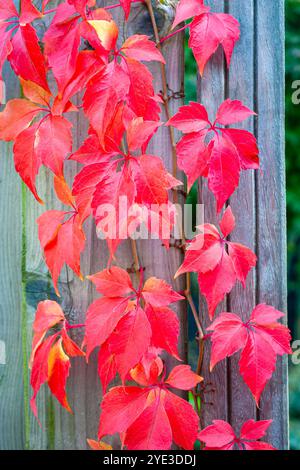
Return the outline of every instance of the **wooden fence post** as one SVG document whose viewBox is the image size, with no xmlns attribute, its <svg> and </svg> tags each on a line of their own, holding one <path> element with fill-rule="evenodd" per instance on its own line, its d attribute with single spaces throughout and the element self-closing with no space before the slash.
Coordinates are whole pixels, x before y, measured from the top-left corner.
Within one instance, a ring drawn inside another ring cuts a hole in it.
<svg viewBox="0 0 300 470">
<path fill-rule="evenodd" d="M 286 312 L 286 256 L 284 136 L 284 0 L 269 1 L 255 0 L 232 2 L 208 1 L 214 11 L 223 11 L 233 15 L 241 22 L 241 38 L 235 49 L 229 71 L 226 70 L 223 54 L 220 50 L 206 70 L 203 78 L 198 80 L 198 91 L 199 99 L 208 109 L 214 115 L 220 103 L 226 98 L 239 99 L 258 113 L 258 117 L 247 121 L 243 128 L 256 132 L 261 154 L 261 171 L 243 173 L 239 189 L 229 201 L 237 220 L 237 226 L 232 236 L 233 240 L 243 243 L 255 251 L 259 257 L 256 271 L 250 273 L 245 291 L 241 286 L 236 287 L 216 312 L 227 311 L 234 312 L 247 319 L 255 304 L 264 302 Z M 262 396 L 260 408 L 256 409 L 250 393 L 240 377 L 238 370 L 238 360 L 235 356 L 218 365 L 212 375 L 208 371 L 209 347 L 206 347 L 203 372 L 208 382 L 212 382 L 213 391 L 205 395 L 202 417 L 202 426 L 210 425 L 213 419 L 226 419 L 238 430 L 245 419 L 274 419 L 267 439 L 279 449 L 286 449 L 288 445 L 287 361 L 279 359 L 277 363 L 277 370 Z M 215 203 L 206 186 L 200 183 L 200 202 L 205 205 L 205 222 L 215 222 Z M 202 298 L 200 298 L 201 314 L 203 322 L 207 322 L 207 312 Z"/>
</svg>

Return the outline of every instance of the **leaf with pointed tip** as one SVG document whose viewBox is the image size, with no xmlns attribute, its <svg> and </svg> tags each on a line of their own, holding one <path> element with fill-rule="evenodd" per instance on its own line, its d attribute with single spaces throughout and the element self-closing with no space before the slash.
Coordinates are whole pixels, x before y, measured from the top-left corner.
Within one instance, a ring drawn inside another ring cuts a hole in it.
<svg viewBox="0 0 300 470">
<path fill-rule="evenodd" d="M 139 363 L 142 357 L 150 345 L 151 335 L 152 335 L 150 323 L 144 311 L 141 307 L 137 306 L 123 318 L 119 322 L 114 332 L 109 339 L 110 350 L 115 354 L 115 361 L 117 369 L 123 382 L 124 382 L 128 372 Z"/>
<path fill-rule="evenodd" d="M 186 365 L 180 365 L 173 368 L 165 382 L 167 384 L 174 388 L 182 390 L 190 390 L 196 387 L 203 379 L 202 377 L 192 371 L 190 366 Z"/>
<path fill-rule="evenodd" d="M 216 122 L 222 125 L 230 125 L 239 122 L 243 121 L 249 117 L 257 114 L 251 110 L 247 107 L 239 100 L 235 100 L 227 99 L 222 103 L 217 112 L 216 118 Z"/>
<path fill-rule="evenodd" d="M 216 136 L 213 140 L 213 145 L 210 158 L 208 178 L 208 185 L 215 197 L 217 202 L 217 212 L 219 213 L 225 203 L 234 192 L 238 186 L 240 173 L 240 164 L 239 155 L 235 147 L 230 140 L 221 136 Z"/>
<path fill-rule="evenodd" d="M 99 351 L 98 358 L 98 374 L 101 382 L 103 393 L 104 395 L 107 391 L 107 387 L 117 374 L 117 370 L 115 362 L 115 355 L 112 353 L 110 351 L 108 342 L 105 342 L 101 347 Z"/>
<path fill-rule="evenodd" d="M 176 358 L 180 360 L 178 350 L 178 343 L 180 327 L 178 318 L 174 311 L 167 307 L 156 307 L 151 305 L 147 305 L 145 311 L 150 324 L 151 325 L 152 333 L 151 343 L 154 347 L 163 349 L 167 352 L 172 355 Z"/>
<path fill-rule="evenodd" d="M 110 298 L 108 297 L 104 297 L 95 300 L 89 307 L 86 314 L 86 321 L 85 342 L 87 346 L 87 351 L 86 355 L 88 359 L 95 347 L 100 346 L 106 341 L 113 332 L 119 322 L 128 312 L 128 299 L 121 297 Z"/>
<path fill-rule="evenodd" d="M 133 293 L 133 288 L 131 280 L 129 275 L 127 271 L 116 266 L 113 266 L 109 268 L 88 277 L 95 285 L 98 292 L 105 296 L 110 297 L 125 297 Z"/>
<path fill-rule="evenodd" d="M 133 152 L 138 149 L 142 149 L 142 152 L 145 152 L 148 143 L 162 123 L 157 121 L 146 121 L 141 117 L 132 120 L 127 128 L 127 138 L 128 148 L 129 152 Z"/>
<path fill-rule="evenodd" d="M 40 107 L 33 103 L 27 100 L 23 99 L 11 99 L 6 105 L 4 110 L 0 114 L 0 139 L 7 141 L 15 140 L 18 135 L 25 129 L 29 126 L 31 122 L 40 112 Z"/>
<path fill-rule="evenodd" d="M 33 27 L 30 24 L 20 25 L 11 41 L 12 45 L 12 50 L 8 58 L 13 69 L 16 75 L 21 76 L 24 80 L 29 80 L 36 83 L 46 90 L 49 90 L 46 77 L 46 70 L 45 61 L 39 45 L 37 35 Z"/>
<path fill-rule="evenodd" d="M 235 18 L 228 14 L 222 13 L 212 13 L 208 12 L 196 17 L 190 25 L 190 33 L 189 46 L 192 50 L 198 65 L 201 76 L 208 61 L 217 50 L 220 45 L 223 47 L 227 62 L 228 68 L 236 41 L 240 38 L 240 29 L 238 21 Z"/>
<path fill-rule="evenodd" d="M 188 246 L 186 250 L 184 262 L 175 275 L 175 278 L 181 274 L 188 272 L 198 272 L 198 279 L 201 292 L 206 298 L 208 305 L 210 318 L 212 318 L 219 302 L 224 298 L 225 294 L 229 293 L 238 279 L 245 288 L 246 278 L 251 268 L 255 266 L 257 258 L 253 252 L 243 245 L 227 241 L 224 238 L 229 235 L 234 228 L 235 222 L 233 214 L 229 206 L 225 212 L 220 222 L 220 226 L 223 232 L 223 239 L 214 225 L 206 224 L 199 226 L 200 234 L 196 236 Z M 225 248 L 227 244 L 228 248 L 228 254 Z"/>
<path fill-rule="evenodd" d="M 129 37 L 123 44 L 120 51 L 124 53 L 126 57 L 129 57 L 141 61 L 157 61 L 161 62 L 165 65 L 165 60 L 161 53 L 157 48 L 155 43 L 150 40 L 148 36 L 144 35 L 137 34 Z"/>
<path fill-rule="evenodd" d="M 173 290 L 171 286 L 165 281 L 161 279 L 154 277 L 150 277 L 145 283 L 142 290 L 142 295 L 146 302 L 150 304 L 154 307 L 164 307 L 169 305 L 174 302 L 184 299 L 185 298 Z"/>
<path fill-rule="evenodd" d="M 209 124 L 209 120 L 208 115 L 206 109 L 202 104 L 195 102 L 191 102 L 187 105 L 181 106 L 178 111 L 165 125 L 170 125 L 176 128 L 184 133 L 191 133 L 203 131 Z"/>
<path fill-rule="evenodd" d="M 103 451 L 113 450 L 112 446 L 102 441 L 96 441 L 91 439 L 87 439 L 87 442 L 91 449 L 96 451 L 100 451 L 105 450 Z"/>
<path fill-rule="evenodd" d="M 166 394 L 162 390 L 161 394 L 157 396 L 150 406 L 147 406 L 134 423 L 127 429 L 124 444 L 131 450 L 159 450 L 170 449 L 172 442 L 172 431 L 168 417 L 165 408 L 163 399 L 160 395 Z"/>
<path fill-rule="evenodd" d="M 256 421 L 252 420 L 252 419 L 245 422 L 242 427 L 240 437 L 238 438 L 230 424 L 221 420 L 214 420 L 212 425 L 208 426 L 199 433 L 199 439 L 206 444 L 205 450 L 234 450 L 236 444 L 240 450 L 276 450 L 274 447 L 267 443 L 258 441 L 257 440 L 263 437 L 273 420 Z"/>
<path fill-rule="evenodd" d="M 245 130 L 237 129 L 227 129 L 222 129 L 223 136 L 225 135 L 229 138 L 236 148 L 240 159 L 241 169 L 245 170 L 252 169 L 259 169 L 259 150 L 257 145 L 257 141 L 253 134 Z"/>
</svg>

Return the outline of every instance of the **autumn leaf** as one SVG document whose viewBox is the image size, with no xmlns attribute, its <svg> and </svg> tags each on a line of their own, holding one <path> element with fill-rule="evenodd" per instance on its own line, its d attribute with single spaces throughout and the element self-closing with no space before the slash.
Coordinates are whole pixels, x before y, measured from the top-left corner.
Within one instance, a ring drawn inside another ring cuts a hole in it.
<svg viewBox="0 0 300 470">
<path fill-rule="evenodd" d="M 212 349 L 210 366 L 212 370 L 216 364 L 223 359 L 232 355 L 241 350 L 241 354 L 239 364 L 240 372 L 245 382 L 248 386 L 255 399 L 257 406 L 259 406 L 259 399 L 267 383 L 270 379 L 275 369 L 277 356 L 291 353 L 290 342 L 290 332 L 288 328 L 282 324 L 278 323 L 278 319 L 285 315 L 269 305 L 261 304 L 254 308 L 249 320 L 245 324 L 236 314 L 230 313 L 221 313 L 218 317 L 207 329 L 213 332 L 211 337 L 212 343 Z"/>
</svg>

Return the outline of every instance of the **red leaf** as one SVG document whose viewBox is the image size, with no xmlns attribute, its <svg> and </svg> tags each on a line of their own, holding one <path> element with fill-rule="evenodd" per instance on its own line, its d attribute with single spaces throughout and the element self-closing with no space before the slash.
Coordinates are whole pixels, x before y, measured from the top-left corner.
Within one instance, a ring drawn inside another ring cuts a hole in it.
<svg viewBox="0 0 300 470">
<path fill-rule="evenodd" d="M 66 391 L 66 382 L 69 374 L 70 364 L 69 358 L 64 352 L 62 346 L 62 340 L 60 337 L 54 344 L 51 349 L 49 353 L 48 360 L 48 385 L 52 393 L 58 400 L 63 407 L 67 409 L 67 411 L 72 412 L 72 411 L 67 400 Z"/>
<path fill-rule="evenodd" d="M 24 182 L 28 187 L 38 202 L 43 204 L 42 200 L 39 196 L 36 189 L 36 177 L 42 164 L 42 161 L 40 157 L 36 152 L 36 144 L 38 128 L 38 124 L 35 124 L 30 127 L 22 131 L 17 137 L 13 148 L 15 168 Z"/>
<path fill-rule="evenodd" d="M 20 15 L 19 20 L 21 25 L 25 24 L 30 23 L 36 19 L 38 18 L 42 18 L 43 15 L 36 8 L 32 3 L 32 0 L 21 0 Z"/>
<path fill-rule="evenodd" d="M 125 379 L 129 370 L 136 366 L 150 345 L 151 335 L 151 326 L 145 313 L 141 307 L 137 306 L 119 322 L 116 329 L 109 339 L 110 350 L 115 354 L 115 361 L 117 369 L 123 382 Z"/>
<path fill-rule="evenodd" d="M 186 272 L 198 272 L 198 279 L 201 292 L 206 298 L 208 305 L 210 318 L 212 318 L 219 302 L 224 298 L 225 294 L 229 293 L 238 279 L 244 287 L 249 270 L 256 265 L 256 256 L 251 250 L 242 245 L 227 241 L 220 235 L 215 226 L 207 224 L 198 227 L 200 234 L 196 236 L 188 246 L 186 250 L 184 262 L 177 272 L 175 277 Z M 234 217 L 229 206 L 224 214 L 220 224 L 224 237 L 229 235 L 234 228 Z M 228 254 L 226 250 L 226 243 L 228 247 Z"/>
<path fill-rule="evenodd" d="M 148 390 L 133 386 L 127 387 L 113 387 L 104 397 L 101 404 L 101 410 L 102 408 L 98 436 L 100 440 L 105 435 L 125 432 L 136 419 L 137 419 L 144 409 L 146 405 L 149 392 Z"/>
<path fill-rule="evenodd" d="M 197 432 L 199 425 L 199 419 L 192 405 L 185 400 L 172 393 L 167 393 L 165 400 L 165 409 L 172 429 L 173 439 L 176 444 L 186 450 L 193 450 L 195 442 L 197 438 Z"/>
<path fill-rule="evenodd" d="M 125 433 L 124 443 L 129 450 L 134 449 L 148 450 L 159 449 L 170 449 L 173 440 L 185 449 L 192 450 L 197 437 L 199 418 L 192 406 L 166 389 L 168 382 L 162 384 L 157 375 L 156 382 L 144 388 L 132 387 L 116 387 L 106 394 L 101 405 L 102 409 L 99 428 L 99 438 L 107 434 Z M 185 367 L 179 366 L 170 375 L 169 381 L 173 380 L 178 387 L 186 389 L 187 385 L 186 380 L 191 387 L 202 379 Z"/>
<path fill-rule="evenodd" d="M 212 346 L 211 369 L 221 360 L 232 355 L 239 350 L 242 350 L 239 364 L 240 368 L 240 372 L 245 382 L 250 389 L 258 405 L 261 394 L 266 384 L 271 377 L 276 365 L 276 356 L 291 353 L 290 342 L 290 333 L 287 327 L 277 322 L 277 320 L 282 314 L 271 307 L 261 304 L 254 309 L 248 323 L 243 323 L 236 314 L 222 313 L 217 319 L 207 330 L 213 331 L 212 338 Z M 265 311 L 266 319 L 262 317 Z"/>
<path fill-rule="evenodd" d="M 120 0 L 120 3 L 124 11 L 125 15 L 125 19 L 127 20 L 129 16 L 131 7 L 132 0 Z"/>
<path fill-rule="evenodd" d="M 44 88 L 45 90 L 49 90 L 46 77 L 46 71 L 44 58 L 39 46 L 37 35 L 33 27 L 30 24 L 20 25 L 11 41 L 13 48 L 9 56 L 9 60 L 16 75 L 21 76 L 23 79 L 32 81 Z"/>
<path fill-rule="evenodd" d="M 155 399 L 152 404 L 143 411 L 137 419 L 127 430 L 125 438 L 125 445 L 131 450 L 159 450 L 170 449 L 172 442 L 172 431 L 168 417 L 166 413 L 164 403 L 159 394 Z M 162 396 L 165 392 L 160 392 Z"/>
<path fill-rule="evenodd" d="M 240 36 L 240 30 L 238 21 L 230 15 L 222 13 L 204 13 L 193 20 L 190 26 L 190 33 L 189 46 L 192 50 L 199 68 L 200 74 L 203 75 L 206 64 L 210 58 L 216 51 L 221 44 L 223 46 L 228 66 L 229 67 L 233 50 L 236 42 Z"/>
<path fill-rule="evenodd" d="M 190 390 L 196 387 L 198 383 L 199 383 L 204 379 L 197 374 L 192 371 L 190 366 L 186 365 L 180 365 L 173 368 L 169 376 L 165 382 L 167 384 L 174 388 L 182 390 Z"/>
<path fill-rule="evenodd" d="M 102 298 L 95 300 L 89 307 L 86 314 L 86 327 L 85 342 L 87 345 L 87 360 L 95 347 L 100 346 L 105 342 L 112 333 L 120 320 L 128 313 L 128 300 L 121 297 L 110 298 L 106 297 L 102 297 Z"/>
<path fill-rule="evenodd" d="M 111 268 L 107 269 L 95 274 L 88 277 L 95 285 L 98 292 L 105 296 L 110 297 L 124 297 L 132 293 L 134 289 L 129 275 L 125 270 L 120 268 L 116 266 L 112 266 Z"/>
<path fill-rule="evenodd" d="M 176 8 L 176 13 L 172 28 L 173 29 L 180 23 L 192 17 L 200 15 L 209 11 L 210 9 L 209 7 L 204 5 L 203 2 L 205 0 L 180 0 Z"/>
<path fill-rule="evenodd" d="M 4 110 L 0 114 L 0 139 L 7 141 L 14 140 L 21 132 L 29 126 L 31 122 L 40 112 L 40 108 L 35 104 L 27 100 L 23 99 L 14 99 L 9 101 L 8 102 Z"/>
<path fill-rule="evenodd" d="M 137 193 L 136 198 L 136 202 L 151 207 L 151 205 L 156 204 L 160 205 L 168 203 L 168 190 L 174 187 L 182 184 L 179 180 L 173 179 L 171 175 L 167 172 L 161 159 L 158 157 L 150 155 L 143 155 L 137 161 L 138 165 L 135 169 L 134 179 L 135 181 Z"/>
<path fill-rule="evenodd" d="M 176 148 L 178 167 L 183 170 L 187 177 L 188 187 L 189 192 L 195 181 L 202 176 L 207 177 L 208 173 L 209 163 L 211 155 L 212 145 L 206 146 L 202 140 L 203 136 L 203 131 L 197 133 L 193 133 L 183 136 L 181 140 L 177 143 Z"/>
<path fill-rule="evenodd" d="M 181 106 L 178 111 L 165 125 L 170 125 L 175 127 L 184 133 L 189 133 L 202 131 L 210 124 L 206 108 L 202 104 L 195 102 L 190 102 L 189 105 Z"/>
<path fill-rule="evenodd" d="M 108 386 L 112 380 L 113 380 L 117 373 L 114 354 L 110 352 L 108 343 L 106 341 L 101 347 L 99 351 L 98 358 L 98 373 L 102 386 L 103 394 L 105 394 Z"/>
<path fill-rule="evenodd" d="M 146 121 L 141 117 L 132 120 L 127 128 L 127 138 L 128 148 L 129 152 L 133 152 L 138 149 L 142 149 L 143 153 L 146 149 L 147 145 L 149 141 L 162 123 L 155 121 Z"/>
<path fill-rule="evenodd" d="M 74 271 L 77 276 L 82 277 L 80 270 L 80 255 L 84 248 L 85 242 L 85 236 L 80 222 L 80 218 L 74 214 L 69 219 L 64 221 L 66 213 L 62 211 L 47 211 L 37 219 L 39 236 L 40 241 L 44 252 L 46 263 L 50 271 L 55 289 L 58 295 L 57 284 L 60 272 L 65 263 Z"/>
<path fill-rule="evenodd" d="M 259 158 L 258 156 L 259 152 L 256 139 L 251 133 L 245 130 L 235 129 L 222 129 L 222 133 L 228 137 L 232 142 L 236 148 L 240 158 L 241 169 L 245 170 L 250 169 L 259 169 Z"/>
<path fill-rule="evenodd" d="M 222 138 L 221 136 L 218 136 L 213 139 L 214 144 L 211 152 L 211 156 L 209 166 L 208 182 L 209 188 L 213 193 L 217 202 L 217 212 L 220 212 L 225 203 L 234 192 L 239 183 L 240 167 L 240 162 L 238 153 L 234 145 L 227 139 Z"/>
<path fill-rule="evenodd" d="M 15 6 L 13 2 L 13 0 L 1 0 L 0 3 L 0 20 L 5 20 L 12 17 L 17 17 L 18 15 L 18 13 Z"/>
<path fill-rule="evenodd" d="M 128 57 L 136 60 L 143 61 L 157 61 L 165 63 L 164 58 L 161 53 L 157 48 L 154 42 L 150 40 L 148 36 L 144 35 L 132 35 L 124 42 L 120 51 L 124 53 Z"/>
<path fill-rule="evenodd" d="M 38 416 L 36 404 L 36 397 L 41 385 L 45 383 L 48 379 L 48 357 L 52 346 L 56 339 L 57 339 L 58 333 L 57 334 L 50 336 L 43 342 L 39 345 L 35 351 L 32 367 L 30 381 L 31 386 L 34 392 L 32 397 L 30 401 L 31 408 L 36 418 Z"/>
<path fill-rule="evenodd" d="M 163 349 L 178 359 L 179 359 L 178 346 L 178 342 L 180 327 L 178 318 L 176 314 L 170 308 L 166 307 L 155 307 L 151 305 L 147 305 L 145 310 L 152 330 L 152 335 L 151 342 L 153 346 L 159 348 Z"/>
<path fill-rule="evenodd" d="M 73 16 L 75 12 L 74 7 L 66 3 L 64 3 L 58 6 L 56 13 L 49 28 L 47 30 L 44 36 L 45 50 L 45 55 L 52 70 L 55 78 L 57 82 L 59 91 L 62 92 L 75 71 L 78 54 L 79 53 L 80 37 L 78 25 L 79 17 L 78 15 Z"/>
<path fill-rule="evenodd" d="M 155 277 L 151 277 L 146 281 L 142 290 L 142 294 L 145 301 L 155 307 L 162 307 L 167 306 L 172 303 L 184 299 L 184 297 L 179 294 L 172 289 L 172 287 L 163 280 Z"/>
<path fill-rule="evenodd" d="M 222 233 L 225 239 L 234 229 L 235 227 L 235 218 L 233 214 L 230 206 L 228 206 L 224 213 L 219 225 Z"/>
<path fill-rule="evenodd" d="M 67 154 L 71 152 L 72 148 L 72 137 L 71 130 L 72 124 L 62 116 L 50 116 L 47 119 L 43 120 L 38 126 L 36 134 L 35 152 L 37 153 L 44 165 L 51 169 L 56 176 L 61 176 L 63 173 L 63 164 Z"/>
<path fill-rule="evenodd" d="M 188 180 L 188 191 L 199 176 L 207 177 L 210 190 L 214 193 L 217 203 L 218 213 L 239 184 L 240 170 L 255 169 L 259 167 L 258 149 L 256 139 L 252 134 L 245 130 L 221 128 L 217 125 L 219 120 L 221 124 L 234 123 L 245 119 L 254 113 L 239 101 L 226 100 L 219 108 L 217 118 L 212 125 L 209 119 L 204 105 L 192 102 L 188 105 L 181 107 L 176 115 L 171 118 L 167 123 L 187 134 L 178 143 L 176 147 L 178 167 L 184 171 Z"/>
</svg>

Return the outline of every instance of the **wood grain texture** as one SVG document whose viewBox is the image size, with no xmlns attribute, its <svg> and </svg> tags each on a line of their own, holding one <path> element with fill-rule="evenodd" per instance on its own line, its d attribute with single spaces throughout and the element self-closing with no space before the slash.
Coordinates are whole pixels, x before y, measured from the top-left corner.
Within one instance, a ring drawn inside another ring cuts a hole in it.
<svg viewBox="0 0 300 470">
<path fill-rule="evenodd" d="M 1 154 L 0 163 L 0 203 L 1 225 L 0 250 L 0 340 L 5 343 L 6 360 L 5 364 L 0 364 L 0 450 L 11 450 L 24 449 L 26 445 L 24 399 L 23 369 L 23 339 L 22 335 L 24 322 L 22 307 L 22 187 L 19 177 L 15 172 L 12 155 L 12 147 L 10 143 L 0 142 L 0 149 Z M 4 77 L 6 85 L 6 99 L 19 96 L 20 91 L 18 82 L 13 76 L 10 67 L 6 65 Z"/>
<path fill-rule="evenodd" d="M 259 116 L 257 132 L 262 161 L 262 171 L 257 176 L 257 208 L 258 270 L 258 280 L 257 301 L 268 303 L 282 311 L 287 312 L 286 298 L 287 294 L 286 269 L 286 230 L 285 173 L 284 144 L 285 140 L 284 129 L 284 0 L 269 3 L 262 0 L 257 0 L 255 13 L 256 17 L 256 39 L 257 49 L 256 88 L 257 109 Z M 278 360 L 276 372 L 268 385 L 262 397 L 259 413 L 260 419 L 268 419 L 272 417 L 273 423 L 269 433 L 269 439 L 277 448 L 284 449 L 288 448 L 288 438 L 287 359 Z"/>
<path fill-rule="evenodd" d="M 215 419 L 228 420 L 228 406 L 227 363 L 218 364 L 211 374 L 209 369 L 210 357 L 210 342 L 206 341 L 205 346 L 202 371 L 201 374 L 204 378 L 207 387 L 203 397 L 203 402 L 201 412 L 201 426 L 204 427 L 210 424 Z M 215 114 L 220 104 L 224 101 L 226 94 L 226 88 L 224 72 L 224 56 L 222 51 L 218 50 L 206 67 L 203 78 L 199 78 L 198 83 L 198 100 L 206 106 L 211 120 Z M 207 187 L 207 182 L 202 179 L 199 182 L 199 203 L 204 204 L 204 221 L 218 225 L 218 218 L 216 215 L 216 206 L 214 197 Z M 210 322 L 208 314 L 207 305 L 205 299 L 200 295 L 199 305 L 200 319 L 205 329 L 209 326 Z M 217 11 L 221 12 L 225 11 L 225 5 L 223 1 L 216 0 L 208 2 L 213 11 Z M 216 317 L 219 312 L 226 311 L 227 307 L 226 301 L 220 303 L 216 311 Z"/>
<path fill-rule="evenodd" d="M 249 274 L 245 291 L 241 286 L 236 286 L 221 307 L 238 314 L 244 319 L 248 318 L 255 304 L 262 302 L 268 303 L 281 310 L 286 312 L 286 246 L 285 187 L 284 146 L 284 1 L 268 2 L 261 0 L 252 0 L 245 2 L 224 2 L 224 11 L 233 15 L 241 22 L 241 39 L 235 49 L 230 70 L 225 70 L 223 55 L 220 51 L 198 82 L 199 97 L 212 113 L 223 98 L 240 99 L 259 113 L 259 117 L 237 126 L 256 133 L 261 153 L 261 172 L 244 172 L 241 177 L 240 187 L 232 197 L 230 203 L 237 220 L 237 226 L 232 235 L 232 240 L 241 242 L 257 252 L 259 261 L 256 269 Z M 288 448 L 287 360 L 279 360 L 276 372 L 263 393 L 259 409 L 256 409 L 248 389 L 240 378 L 238 368 L 238 356 L 221 363 L 216 371 L 210 375 L 205 364 L 204 373 L 206 380 L 212 382 L 216 391 L 208 396 L 215 406 L 203 405 L 202 425 L 210 425 L 213 419 L 227 419 L 239 432 L 240 425 L 247 419 L 274 419 L 268 434 L 268 441 L 281 450 Z M 207 192 L 206 185 L 200 182 L 200 201 L 205 204 L 206 222 L 215 222 L 215 203 L 211 195 Z M 213 11 L 223 11 L 219 1 L 208 1 Z M 208 362 L 209 348 L 207 344 L 204 361 Z M 204 311 L 204 325 L 208 321 Z"/>
<path fill-rule="evenodd" d="M 1 174 L 6 176 L 0 181 L 1 213 L 4 232 L 0 242 L 1 330 L 0 340 L 6 340 L 8 364 L 0 367 L 0 389 L 1 393 L 0 410 L 0 448 L 61 449 L 87 449 L 86 438 L 96 438 L 100 409 L 101 389 L 97 373 L 97 353 L 93 354 L 88 365 L 80 357 L 73 360 L 67 389 L 70 404 L 75 415 L 68 414 L 50 394 L 46 386 L 42 387 L 37 400 L 41 429 L 29 409 L 29 397 L 31 393 L 27 365 L 31 348 L 32 324 L 38 302 L 49 298 L 59 301 L 70 323 L 84 323 L 87 307 L 98 296 L 89 281 L 82 282 L 68 269 L 64 268 L 59 283 L 61 298 L 56 297 L 40 248 L 35 220 L 47 209 L 62 209 L 63 207 L 54 194 L 51 173 L 47 170 L 42 170 L 38 178 L 38 190 L 46 205 L 40 206 L 25 187 L 23 189 L 13 167 L 11 145 L 1 144 L 3 156 L 1 163 Z M 158 239 L 138 242 L 138 251 L 141 265 L 145 267 L 145 277 L 155 276 L 164 278 L 172 284 L 174 274 L 182 261 L 182 252 L 172 247 L 168 252 Z M 82 273 L 86 275 L 97 272 L 106 266 L 108 259 L 106 244 L 97 238 L 93 222 L 89 221 L 84 225 L 87 241 L 85 253 L 82 257 Z M 164 50 L 168 63 L 168 82 L 171 89 L 178 92 L 183 86 L 183 37 L 179 36 L 165 44 Z M 162 157 L 170 171 L 172 167 L 171 147 L 167 128 L 159 132 L 149 148 L 149 152 Z M 78 148 L 87 134 L 87 122 L 82 112 L 72 117 L 74 148 Z M 131 268 L 133 261 L 130 242 L 124 242 L 117 253 L 117 263 L 124 268 Z M 122 41 L 131 32 L 130 25 L 124 29 L 124 17 L 119 8 L 112 12 L 120 28 L 120 34 Z M 74 161 L 66 164 L 66 177 L 70 184 L 79 168 Z M 145 7 L 142 13 L 143 21 L 139 23 L 140 33 L 152 30 Z M 19 89 L 10 70 L 7 76 L 11 84 L 10 97 L 18 97 Z M 158 93 L 161 89 L 160 70 L 156 64 L 151 64 Z M 185 329 L 186 307 L 182 301 L 176 310 Z M 78 344 L 82 343 L 83 331 L 73 329 L 71 335 Z M 171 113 L 175 113 L 183 100 L 170 100 Z M 45 17 L 45 23 L 40 23 L 38 29 L 40 36 L 46 28 L 50 17 Z M 178 280 L 173 288 L 183 291 L 183 280 Z M 186 333 L 180 349 L 184 356 L 186 349 Z M 133 17 L 140 18 L 141 14 L 135 9 Z M 60 2 L 51 2 L 52 7 Z"/>
</svg>

